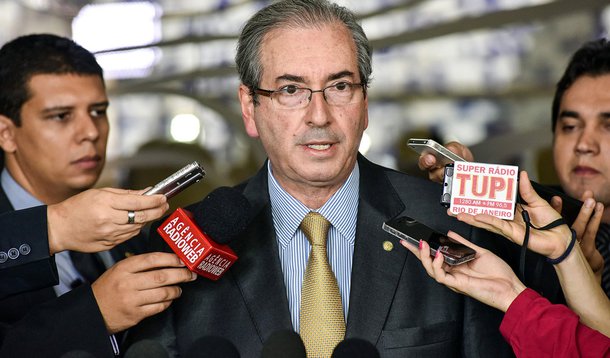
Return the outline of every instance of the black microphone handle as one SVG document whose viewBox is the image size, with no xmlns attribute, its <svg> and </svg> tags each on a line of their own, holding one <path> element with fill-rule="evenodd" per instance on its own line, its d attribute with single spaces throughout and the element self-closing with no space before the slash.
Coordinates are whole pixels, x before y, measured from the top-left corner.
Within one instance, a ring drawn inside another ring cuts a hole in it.
<svg viewBox="0 0 610 358">
<path fill-rule="evenodd" d="M 264 344 L 261 354 L 261 358 L 273 358 L 277 357 L 290 358 L 306 358 L 306 350 L 302 340 L 298 334 L 292 330 L 280 330 L 271 334 Z"/>
<path fill-rule="evenodd" d="M 366 340 L 358 338 L 349 338 L 340 342 L 335 348 L 332 353 L 331 358 L 380 358 L 379 352 L 373 344 Z"/>
<path fill-rule="evenodd" d="M 186 352 L 184 356 L 186 358 L 239 358 L 240 354 L 234 344 L 224 337 L 214 336 L 205 336 L 196 339 Z"/>
<path fill-rule="evenodd" d="M 150 339 L 143 339 L 145 340 L 138 341 L 129 347 L 125 353 L 124 358 L 169 358 L 169 354 L 162 345 L 158 342 L 154 340 Z"/>
</svg>

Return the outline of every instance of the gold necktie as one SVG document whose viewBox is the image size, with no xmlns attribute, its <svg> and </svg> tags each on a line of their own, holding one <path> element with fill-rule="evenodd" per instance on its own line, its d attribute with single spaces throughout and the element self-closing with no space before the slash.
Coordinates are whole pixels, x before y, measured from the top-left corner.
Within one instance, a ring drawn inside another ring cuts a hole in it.
<svg viewBox="0 0 610 358">
<path fill-rule="evenodd" d="M 300 315 L 300 333 L 306 348 L 308 357 L 330 357 L 335 346 L 345 337 L 345 323 L 341 298 L 336 278 L 328 261 L 327 250 L 327 235 L 330 224 L 323 216 L 317 213 L 311 212 L 304 217 L 300 227 L 312 246 L 303 282 Z"/>
</svg>

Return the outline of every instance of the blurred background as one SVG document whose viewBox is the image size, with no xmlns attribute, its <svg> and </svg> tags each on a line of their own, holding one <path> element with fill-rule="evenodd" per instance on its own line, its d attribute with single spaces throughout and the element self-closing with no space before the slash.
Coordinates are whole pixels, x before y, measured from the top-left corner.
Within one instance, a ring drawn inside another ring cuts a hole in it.
<svg viewBox="0 0 610 358">
<path fill-rule="evenodd" d="M 610 25 L 610 2 L 602 0 L 336 0 L 357 13 L 374 48 L 372 85 L 369 90 L 369 124 L 360 149 L 371 161 L 418 175 L 416 154 L 406 147 L 407 138 L 433 138 L 440 142 L 457 140 L 472 147 L 476 161 L 519 165 L 541 183 L 556 183 L 550 154 L 551 134 L 551 102 L 555 84 L 561 75 L 570 56 L 585 41 L 607 36 Z M 198 200 L 215 187 L 236 184 L 255 172 L 266 158 L 259 143 L 247 137 L 243 129 L 237 99 L 238 81 L 233 61 L 237 36 L 243 24 L 251 15 L 271 1 L 237 0 L 158 0 L 153 1 L 75 0 L 0 0 L 0 45 L 20 35 L 46 32 L 70 37 L 96 55 L 104 70 L 111 102 L 110 113 L 111 127 L 107 165 L 99 185 L 106 185 L 140 188 L 152 185 L 193 160 L 199 161 L 207 171 L 206 179 L 171 200 L 175 206 Z"/>
</svg>

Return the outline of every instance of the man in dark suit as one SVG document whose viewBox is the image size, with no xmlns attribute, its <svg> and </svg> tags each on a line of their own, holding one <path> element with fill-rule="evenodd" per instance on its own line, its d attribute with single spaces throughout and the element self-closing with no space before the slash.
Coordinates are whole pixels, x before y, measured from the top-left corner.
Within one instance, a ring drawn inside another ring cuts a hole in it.
<svg viewBox="0 0 610 358">
<path fill-rule="evenodd" d="M 266 340 L 277 330 L 290 329 L 300 333 L 310 357 L 328 357 L 341 339 L 357 337 L 373 343 L 384 357 L 444 357 L 449 356 L 486 357 L 512 355 L 497 331 L 501 316 L 469 299 L 465 299 L 430 280 L 417 260 L 399 247 L 396 238 L 382 230 L 382 223 L 400 214 L 407 215 L 440 231 L 454 230 L 473 238 L 472 230 L 449 217 L 438 203 L 442 187 L 374 164 L 357 153 L 360 141 L 368 122 L 366 92 L 371 74 L 371 47 L 351 11 L 325 1 L 288 0 L 275 3 L 261 10 L 247 22 L 238 41 L 236 60 L 241 82 L 238 92 L 246 131 L 252 137 L 260 138 L 269 158 L 257 175 L 238 187 L 252 204 L 252 220 L 244 233 L 231 244 L 239 258 L 224 277 L 215 283 L 204 279 L 184 285 L 182 298 L 166 312 L 146 320 L 134 328 L 132 339 L 152 338 L 164 343 L 171 356 L 183 355 L 201 336 L 223 336 L 235 344 L 242 357 L 258 357 Z M 327 235 L 316 233 L 319 227 L 328 227 Z M 327 243 L 317 241 L 319 236 L 327 236 Z M 315 276 L 321 266 L 324 275 Z"/>
<path fill-rule="evenodd" d="M 103 168 L 109 126 L 106 114 L 108 103 L 101 69 L 92 54 L 69 39 L 51 35 L 42 34 L 19 37 L 0 48 L 0 143 L 4 156 L 4 167 L 0 175 L 0 213 L 48 204 L 49 231 L 48 242 L 40 242 L 40 237 L 2 236 L 0 247 L 7 257 L 0 265 L 14 267 L 17 274 L 27 271 L 32 275 L 26 279 L 48 283 L 48 272 L 56 268 L 60 284 L 11 296 L 0 300 L 0 356 L 37 356 L 58 357 L 70 351 L 84 351 L 97 356 L 113 356 L 119 352 L 114 335 L 134 325 L 143 318 L 167 308 L 173 299 L 180 295 L 180 288 L 174 285 L 194 278 L 175 255 L 162 253 L 136 255 L 114 263 L 138 251 L 138 240 L 134 239 L 111 250 L 94 254 L 84 254 L 70 250 L 93 252 L 100 250 L 87 244 L 87 240 L 66 241 L 66 229 L 76 234 L 81 230 L 93 230 L 114 225 L 133 226 L 125 231 L 133 233 L 138 231 L 143 222 L 160 217 L 168 208 L 164 198 L 140 200 L 141 192 L 130 192 L 108 188 L 83 192 L 95 184 Z M 53 222 L 77 212 L 87 228 L 56 226 Z M 106 230 L 106 243 L 109 248 L 130 237 L 112 238 L 118 231 Z M 38 264 L 46 269 L 38 275 L 31 268 Z M 123 202 L 112 199 L 122 195 L 131 196 Z M 101 205 L 102 209 L 79 210 L 84 206 L 95 207 Z M 28 222 L 17 222 L 18 226 L 28 226 Z M 121 210 L 103 210 L 108 207 Z"/>
</svg>

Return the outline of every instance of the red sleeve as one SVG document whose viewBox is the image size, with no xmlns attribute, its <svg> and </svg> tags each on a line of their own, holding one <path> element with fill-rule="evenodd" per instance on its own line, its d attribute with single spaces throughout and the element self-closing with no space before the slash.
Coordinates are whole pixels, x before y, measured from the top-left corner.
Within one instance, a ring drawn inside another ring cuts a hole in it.
<svg viewBox="0 0 610 358">
<path fill-rule="evenodd" d="M 563 305 L 554 305 L 531 289 L 526 289 L 515 299 L 508 309 L 500 326 L 501 333 L 513 349 L 517 357 L 610 357 L 610 339 L 599 332 L 579 323 L 579 317 L 567 307 Z"/>
</svg>

